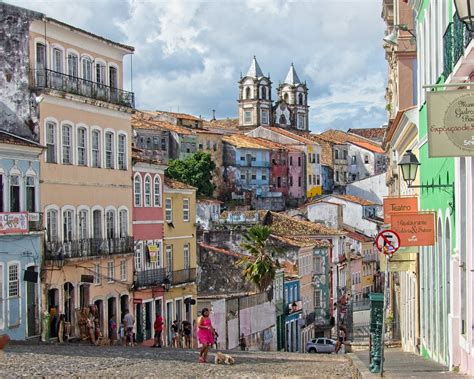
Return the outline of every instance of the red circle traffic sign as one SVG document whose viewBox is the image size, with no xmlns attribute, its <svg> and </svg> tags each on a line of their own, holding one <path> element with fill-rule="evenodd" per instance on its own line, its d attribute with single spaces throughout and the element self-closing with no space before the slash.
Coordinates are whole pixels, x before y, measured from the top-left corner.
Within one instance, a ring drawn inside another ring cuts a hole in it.
<svg viewBox="0 0 474 379">
<path fill-rule="evenodd" d="M 378 250 L 386 255 L 393 255 L 400 247 L 400 237 L 395 231 L 391 230 L 385 230 L 380 232 L 377 236 L 375 240 L 376 246 Z"/>
</svg>

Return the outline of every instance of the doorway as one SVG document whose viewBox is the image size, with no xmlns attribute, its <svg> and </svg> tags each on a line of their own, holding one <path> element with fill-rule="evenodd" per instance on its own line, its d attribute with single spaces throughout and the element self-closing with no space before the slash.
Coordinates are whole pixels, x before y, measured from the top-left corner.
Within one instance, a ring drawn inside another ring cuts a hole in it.
<svg viewBox="0 0 474 379">
<path fill-rule="evenodd" d="M 145 304 L 145 329 L 144 338 L 147 340 L 152 338 L 152 307 L 153 303 L 151 301 L 146 303 Z"/>
<path fill-rule="evenodd" d="M 120 298 L 120 322 L 122 322 L 125 314 L 125 310 L 129 309 L 129 296 L 127 295 L 122 295 Z"/>
<path fill-rule="evenodd" d="M 73 285 L 69 282 L 64 283 L 64 308 L 65 322 L 68 322 L 73 323 L 74 307 L 74 289 Z"/>
<path fill-rule="evenodd" d="M 117 324 L 116 313 L 116 297 L 112 297 L 107 300 L 107 314 L 108 320 L 107 324 L 108 328 L 108 334 L 109 338 L 115 340 L 116 336 L 112 336 L 112 330 L 110 330 L 110 321 L 113 317 L 114 319 Z"/>
<path fill-rule="evenodd" d="M 171 346 L 171 333 L 170 329 L 172 321 L 173 315 L 173 302 L 168 302 L 166 305 L 166 315 L 165 319 L 166 333 L 167 339 L 166 337 L 167 346 Z"/>
<path fill-rule="evenodd" d="M 97 317 L 99 321 L 99 323 L 100 331 L 103 332 L 104 330 L 104 325 L 103 320 L 104 314 L 103 301 L 101 300 L 96 300 L 94 303 L 96 307 L 97 311 Z"/>
<path fill-rule="evenodd" d="M 140 303 L 141 304 L 136 304 L 135 312 L 136 318 L 136 341 L 139 342 L 143 342 L 144 337 L 143 332 L 143 317 L 142 304 Z"/>
<path fill-rule="evenodd" d="M 31 337 L 39 335 L 39 326 L 38 303 L 38 287 L 37 283 L 28 281 L 27 282 L 27 336 Z M 27 271 L 32 272 L 36 272 L 36 267 L 31 266 L 27 268 Z"/>
<path fill-rule="evenodd" d="M 79 305 L 81 309 L 89 306 L 90 304 L 90 294 L 89 296 L 90 290 L 90 285 L 88 284 L 81 284 L 79 287 Z"/>
</svg>

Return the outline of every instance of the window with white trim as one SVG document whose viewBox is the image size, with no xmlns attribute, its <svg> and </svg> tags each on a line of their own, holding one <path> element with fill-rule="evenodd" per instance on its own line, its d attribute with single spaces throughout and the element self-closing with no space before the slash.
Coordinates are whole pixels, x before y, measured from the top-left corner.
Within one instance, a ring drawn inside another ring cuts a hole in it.
<svg viewBox="0 0 474 379">
<path fill-rule="evenodd" d="M 145 178 L 144 185 L 144 206 L 147 207 L 151 207 L 151 178 L 148 174 Z"/>
<path fill-rule="evenodd" d="M 85 128 L 80 126 L 77 130 L 77 164 L 79 165 L 86 166 L 87 164 L 87 132 Z"/>
<path fill-rule="evenodd" d="M 298 129 L 302 129 L 304 128 L 305 116 L 302 114 L 298 114 L 297 121 L 297 127 Z"/>
<path fill-rule="evenodd" d="M 317 256 L 313 258 L 313 269 L 315 274 L 322 274 L 323 272 L 323 262 L 322 257 L 318 256 Z"/>
<path fill-rule="evenodd" d="M 78 73 L 78 57 L 76 54 L 72 53 L 68 53 L 67 60 L 68 71 L 68 75 L 74 77 L 72 78 L 76 78 L 79 76 Z"/>
<path fill-rule="evenodd" d="M 28 175 L 25 180 L 26 188 L 26 211 L 29 212 L 35 212 L 36 210 L 36 179 L 34 176 Z"/>
<path fill-rule="evenodd" d="M 120 280 L 122 281 L 126 281 L 127 279 L 127 264 L 126 260 L 121 260 L 120 263 Z"/>
<path fill-rule="evenodd" d="M 105 132 L 105 156 L 106 154 L 105 161 L 105 168 L 109 168 L 113 169 L 114 167 L 114 142 L 113 133 L 109 132 Z"/>
<path fill-rule="evenodd" d="M 78 237 L 80 240 L 89 238 L 88 237 L 88 210 L 83 209 L 78 212 Z"/>
<path fill-rule="evenodd" d="M 126 136 L 122 134 L 119 134 L 118 139 L 118 168 L 122 170 L 125 170 L 127 166 L 126 163 Z"/>
<path fill-rule="evenodd" d="M 100 155 L 101 157 L 100 148 L 101 144 L 100 139 L 100 131 L 97 130 L 93 130 L 92 133 L 92 167 L 100 167 L 101 161 Z"/>
<path fill-rule="evenodd" d="M 128 211 L 123 209 L 119 211 L 119 226 L 120 238 L 124 238 L 128 236 Z"/>
<path fill-rule="evenodd" d="M 20 212 L 21 208 L 20 201 L 20 176 L 18 175 L 11 175 L 10 178 L 10 212 Z"/>
<path fill-rule="evenodd" d="M 186 270 L 190 268 L 190 244 L 185 244 L 183 248 L 183 249 L 184 269 Z"/>
<path fill-rule="evenodd" d="M 96 263 L 94 266 L 94 283 L 96 284 L 100 284 L 101 282 L 101 268 L 99 263 Z"/>
<path fill-rule="evenodd" d="M 106 211 L 106 231 L 107 239 L 113 239 L 115 236 L 115 211 L 111 210 Z"/>
<path fill-rule="evenodd" d="M 46 145 L 47 149 L 46 154 L 46 162 L 49 163 L 57 163 L 56 150 L 56 142 L 57 144 L 56 137 L 56 124 L 53 122 L 47 122 L 46 127 Z"/>
<path fill-rule="evenodd" d="M 137 207 L 141 207 L 142 197 L 142 191 L 141 178 L 140 174 L 136 174 L 134 180 L 134 206 Z"/>
<path fill-rule="evenodd" d="M 72 156 L 71 152 L 72 138 L 72 126 L 66 124 L 62 126 L 62 163 L 65 164 L 72 164 Z"/>
<path fill-rule="evenodd" d="M 92 62 L 90 58 L 88 57 L 83 57 L 82 60 L 82 78 L 88 81 L 92 81 Z"/>
<path fill-rule="evenodd" d="M 251 123 L 252 121 L 252 112 L 250 111 L 244 111 L 244 123 Z"/>
<path fill-rule="evenodd" d="M 46 216 L 46 232 L 48 241 L 52 242 L 53 241 L 57 241 L 58 239 L 58 211 L 54 209 L 51 209 L 47 211 Z"/>
<path fill-rule="evenodd" d="M 269 121 L 269 114 L 268 110 L 262 110 L 261 112 L 262 124 L 264 125 L 268 125 Z"/>
<path fill-rule="evenodd" d="M 63 73 L 63 52 L 61 49 L 57 48 L 53 48 L 53 71 L 60 73 Z"/>
<path fill-rule="evenodd" d="M 96 64 L 96 82 L 99 84 L 105 84 L 106 82 L 106 72 L 104 63 L 98 62 Z"/>
<path fill-rule="evenodd" d="M 167 223 L 171 223 L 173 218 L 172 201 L 172 199 L 170 198 L 166 198 L 165 203 L 165 220 Z"/>
<path fill-rule="evenodd" d="M 107 270 L 108 282 L 113 282 L 115 278 L 115 274 L 114 261 L 108 261 L 107 264 Z"/>
<path fill-rule="evenodd" d="M 161 207 L 161 180 L 159 175 L 156 175 L 154 178 L 154 206 L 157 207 Z"/>
<path fill-rule="evenodd" d="M 166 248 L 166 272 L 169 273 L 173 271 L 173 246 L 171 245 L 167 245 Z"/>
<path fill-rule="evenodd" d="M 12 264 L 8 266 L 8 296 L 9 298 L 14 297 L 18 297 L 19 295 L 19 265 L 17 264 Z"/>
<path fill-rule="evenodd" d="M 74 236 L 73 231 L 73 219 L 74 215 L 72 210 L 67 210 L 63 211 L 63 240 L 66 241 L 72 241 Z"/>
<path fill-rule="evenodd" d="M 189 200 L 188 198 L 184 198 L 183 201 L 183 221 L 185 222 L 189 222 L 190 218 L 190 211 L 189 204 Z"/>
<path fill-rule="evenodd" d="M 135 262 L 135 268 L 137 271 L 141 271 L 142 269 L 142 259 L 143 243 L 142 241 L 138 241 L 137 245 L 136 243 L 134 258 Z"/>
<path fill-rule="evenodd" d="M 93 234 L 93 238 L 97 239 L 101 239 L 102 237 L 102 211 L 98 209 L 97 209 L 92 212 L 92 224 L 93 222 L 92 228 Z"/>
</svg>

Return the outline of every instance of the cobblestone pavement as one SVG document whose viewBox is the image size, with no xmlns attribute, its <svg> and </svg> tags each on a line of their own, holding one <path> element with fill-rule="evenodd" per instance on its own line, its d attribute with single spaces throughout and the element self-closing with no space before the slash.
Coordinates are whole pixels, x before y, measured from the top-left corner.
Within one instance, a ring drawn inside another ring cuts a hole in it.
<svg viewBox="0 0 474 379">
<path fill-rule="evenodd" d="M 100 347 L 78 344 L 25 345 L 21 344 L 7 346 L 3 359 L 0 358 L 0 378 L 29 377 L 156 377 L 162 378 L 193 377 L 273 378 L 284 377 L 352 378 L 349 361 L 345 356 L 268 352 L 231 352 L 237 362 L 233 366 L 197 363 L 198 353 L 194 350 L 155 349 L 147 347 Z M 213 361 L 214 356 L 212 350 L 208 358 Z"/>
</svg>

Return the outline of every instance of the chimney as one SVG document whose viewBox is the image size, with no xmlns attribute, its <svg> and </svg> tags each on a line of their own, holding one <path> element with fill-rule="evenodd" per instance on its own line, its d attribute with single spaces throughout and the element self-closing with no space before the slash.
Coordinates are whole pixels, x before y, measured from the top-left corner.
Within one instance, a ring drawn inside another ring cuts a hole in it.
<svg viewBox="0 0 474 379">
<path fill-rule="evenodd" d="M 214 108 L 212 111 L 213 114 L 212 121 L 215 121 L 216 120 L 215 116 L 215 112 L 216 112 Z"/>
</svg>

